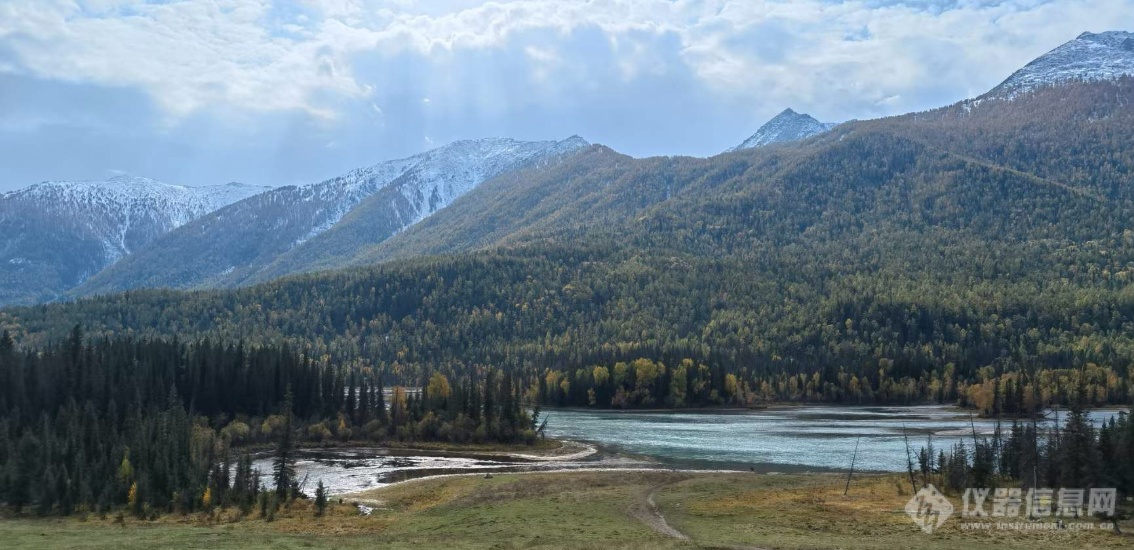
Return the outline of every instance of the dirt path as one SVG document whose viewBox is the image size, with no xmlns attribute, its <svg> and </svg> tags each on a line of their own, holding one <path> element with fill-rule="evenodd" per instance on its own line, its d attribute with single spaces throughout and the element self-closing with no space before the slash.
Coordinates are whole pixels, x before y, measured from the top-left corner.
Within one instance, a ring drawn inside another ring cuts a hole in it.
<svg viewBox="0 0 1134 550">
<path fill-rule="evenodd" d="M 643 500 L 635 505 L 629 510 L 630 515 L 642 522 L 655 531 L 663 535 L 680 540 L 691 540 L 688 536 L 669 525 L 655 503 L 654 495 L 662 488 L 675 482 L 672 481 L 652 486 Z"/>
<path fill-rule="evenodd" d="M 660 510 L 657 506 L 654 498 L 657 492 L 667 486 L 682 480 L 678 479 L 655 485 L 647 492 L 644 499 L 630 510 L 631 516 L 644 523 L 656 532 L 665 536 L 679 540 L 691 541 L 690 537 L 668 524 Z M 732 550 L 768 550 L 764 548 L 748 546 L 739 546 L 735 547 L 728 547 Z"/>
</svg>

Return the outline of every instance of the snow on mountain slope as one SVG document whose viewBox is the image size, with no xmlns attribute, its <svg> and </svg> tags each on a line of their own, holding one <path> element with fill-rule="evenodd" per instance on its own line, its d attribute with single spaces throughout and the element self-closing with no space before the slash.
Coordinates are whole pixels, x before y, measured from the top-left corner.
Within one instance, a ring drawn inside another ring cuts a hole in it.
<svg viewBox="0 0 1134 550">
<path fill-rule="evenodd" d="M 279 188 L 226 207 L 200 218 L 150 244 L 145 250 L 120 262 L 74 292 L 79 295 L 141 287 L 162 286 L 180 288 L 225 287 L 318 268 L 333 267 L 337 254 L 352 255 L 354 248 L 382 240 L 438 210 L 487 179 L 532 162 L 540 162 L 589 145 L 583 139 L 574 137 L 561 141 L 525 142 L 508 139 L 486 139 L 459 141 L 412 157 L 384 162 L 317 183 Z"/>
<path fill-rule="evenodd" d="M 259 282 L 293 273 L 346 267 L 360 251 L 381 242 L 428 217 L 491 178 L 525 167 L 551 162 L 589 145 L 584 139 L 574 136 L 558 142 L 525 142 L 508 139 L 489 139 L 461 141 L 407 159 L 410 165 L 403 173 L 353 207 L 348 214 L 330 228 L 284 252 L 256 271 L 246 271 L 240 284 Z"/>
<path fill-rule="evenodd" d="M 438 150 L 431 151 L 420 156 L 421 160 L 394 183 L 411 208 L 411 215 L 405 220 L 407 227 L 449 204 L 456 198 L 466 193 L 481 182 L 516 167 L 533 158 L 549 158 L 587 146 L 587 142 L 577 135 L 559 142 L 522 142 L 509 139 L 460 141 Z"/>
<path fill-rule="evenodd" d="M 990 92 L 991 96 L 1009 97 L 1038 87 L 1072 81 L 1112 80 L 1127 75 L 1134 75 L 1134 33 L 1118 31 L 1096 33 L 1087 32 L 1034 60 L 1016 72 Z"/>
<path fill-rule="evenodd" d="M 69 182 L 48 181 L 0 195 L 0 202 L 17 204 L 36 209 L 38 213 L 58 215 L 76 223 L 98 224 L 110 222 L 119 234 L 129 232 L 132 221 L 143 219 L 160 223 L 172 229 L 229 204 L 266 191 L 271 188 L 235 183 L 202 187 L 190 187 L 168 184 L 144 177 L 120 176 L 108 180 Z"/>
<path fill-rule="evenodd" d="M 317 205 L 311 213 L 314 225 L 292 244 L 299 245 L 331 228 L 362 200 L 393 183 L 411 207 L 411 212 L 404 213 L 404 226 L 415 223 L 436 210 L 443 207 L 481 182 L 536 156 L 549 157 L 589 145 L 581 138 L 575 136 L 562 141 L 525 142 L 508 139 L 485 139 L 460 141 L 407 158 L 388 161 L 351 171 L 344 175 L 321 182 L 302 186 L 278 189 L 263 199 L 276 203 L 308 203 Z"/>
<path fill-rule="evenodd" d="M 121 176 L 104 181 L 44 182 L 0 195 L 0 287 L 0 304 L 49 300 L 160 236 L 214 210 L 264 191 L 269 188 L 235 183 L 205 187 L 188 187 L 168 184 L 142 177 Z"/>
<path fill-rule="evenodd" d="M 785 110 L 759 128 L 757 132 L 738 145 L 725 152 L 731 152 L 746 149 L 766 146 L 771 144 L 798 141 L 826 132 L 837 125 L 837 123 L 823 123 L 806 114 L 797 113 L 790 108 Z"/>
</svg>

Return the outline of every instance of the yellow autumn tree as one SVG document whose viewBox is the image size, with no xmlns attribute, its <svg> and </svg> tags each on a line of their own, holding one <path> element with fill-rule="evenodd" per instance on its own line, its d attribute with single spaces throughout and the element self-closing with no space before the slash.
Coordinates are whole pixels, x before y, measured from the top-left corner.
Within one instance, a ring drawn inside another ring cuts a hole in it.
<svg viewBox="0 0 1134 550">
<path fill-rule="evenodd" d="M 608 368 L 604 366 L 594 366 L 592 370 L 592 377 L 596 386 L 604 386 L 610 378 L 610 373 Z"/>
<path fill-rule="evenodd" d="M 740 396 L 740 388 L 737 377 L 733 373 L 728 373 L 725 378 L 724 390 L 727 397 L 733 400 L 737 400 Z"/>
<path fill-rule="evenodd" d="M 686 399 L 687 375 L 687 368 L 684 363 L 674 369 L 672 374 L 667 405 L 675 407 L 681 407 L 685 405 Z"/>
<path fill-rule="evenodd" d="M 131 482 L 133 478 L 134 472 L 132 465 L 129 459 L 129 448 L 126 448 L 124 455 L 117 472 L 116 476 L 119 482 L 123 483 L 123 484 Z"/>
<path fill-rule="evenodd" d="M 403 386 L 395 386 L 392 391 L 390 405 L 391 420 L 395 426 L 404 423 L 407 417 L 407 395 Z"/>
<path fill-rule="evenodd" d="M 437 406 L 443 404 L 445 400 L 449 398 L 451 394 L 451 387 L 447 378 L 442 373 L 434 373 L 431 377 L 426 388 L 426 394 L 428 399 Z"/>
<path fill-rule="evenodd" d="M 137 492 L 138 494 L 137 485 L 136 481 L 132 483 L 129 489 L 127 497 L 128 507 L 132 510 L 137 510 Z"/>
<path fill-rule="evenodd" d="M 344 441 L 348 441 L 353 433 L 349 423 L 347 417 L 344 413 L 340 412 L 338 415 L 338 422 L 336 426 L 336 432 L 339 438 Z M 403 406 L 403 412 L 404 410 L 404 404 Z"/>
</svg>

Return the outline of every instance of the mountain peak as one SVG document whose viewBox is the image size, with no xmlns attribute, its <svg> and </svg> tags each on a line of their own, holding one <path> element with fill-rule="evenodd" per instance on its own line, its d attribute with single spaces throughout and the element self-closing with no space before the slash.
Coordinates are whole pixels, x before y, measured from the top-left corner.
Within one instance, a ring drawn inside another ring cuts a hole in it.
<svg viewBox="0 0 1134 550">
<path fill-rule="evenodd" d="M 758 131 L 739 145 L 725 152 L 729 152 L 781 143 L 799 141 L 825 132 L 834 127 L 836 123 L 823 123 L 807 114 L 799 113 L 788 107 L 762 126 Z"/>
<path fill-rule="evenodd" d="M 1134 33 L 1122 31 L 1110 31 L 1099 33 L 1087 32 L 1030 62 L 992 90 L 987 95 L 1009 97 L 1040 87 L 1075 81 L 1088 81 L 1111 80 L 1134 74 Z"/>
<path fill-rule="evenodd" d="M 46 181 L 0 195 L 0 280 L 6 281 L 0 291 L 0 304 L 33 302 L 50 300 L 168 232 L 219 208 L 263 192 L 266 188 L 243 184 L 190 187 L 168 184 L 145 177 L 119 175 L 103 180 L 71 181 Z"/>
<path fill-rule="evenodd" d="M 559 145 L 573 145 L 581 147 L 586 147 L 592 145 L 587 140 L 576 134 L 558 142 Z"/>
<path fill-rule="evenodd" d="M 360 251 L 377 244 L 432 215 L 487 180 L 521 168 L 552 163 L 590 144 L 574 135 L 563 140 L 525 141 L 502 137 L 458 140 L 405 158 L 391 160 L 353 170 L 321 182 L 276 188 L 217 210 L 167 234 L 67 292 L 73 296 L 127 289 L 139 286 L 165 286 L 179 288 L 230 286 L 262 281 L 284 275 L 343 266 Z"/>
</svg>

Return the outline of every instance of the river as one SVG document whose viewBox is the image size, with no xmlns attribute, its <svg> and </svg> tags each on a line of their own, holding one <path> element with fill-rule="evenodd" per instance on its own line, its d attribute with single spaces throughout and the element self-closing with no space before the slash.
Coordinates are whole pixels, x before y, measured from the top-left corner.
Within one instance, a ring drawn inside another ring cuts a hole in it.
<svg viewBox="0 0 1134 550">
<path fill-rule="evenodd" d="M 547 430 L 550 437 L 593 442 L 612 449 L 655 458 L 663 462 L 682 466 L 775 469 L 786 471 L 848 469 L 857 444 L 856 469 L 879 471 L 904 471 L 907 467 L 906 441 L 913 453 L 930 443 L 938 450 L 962 441 L 971 448 L 973 428 L 980 435 L 990 435 L 995 432 L 996 421 L 977 418 L 970 420 L 968 412 L 949 406 L 873 407 L 800 406 L 748 411 L 678 412 L 626 412 L 562 410 L 551 411 Z M 1115 414 L 1111 409 L 1091 412 L 1092 419 L 1097 421 Z M 1010 422 L 1001 428 L 1007 433 Z"/>
<path fill-rule="evenodd" d="M 912 453 L 931 442 L 937 450 L 962 442 L 971 448 L 974 426 L 979 435 L 990 435 L 995 429 L 995 420 L 971 419 L 967 412 L 948 406 L 885 407 L 801 406 L 738 411 L 626 412 L 577 410 L 548 410 L 547 436 L 555 438 L 589 442 L 604 451 L 586 459 L 557 462 L 534 462 L 506 456 L 481 456 L 372 449 L 320 449 L 300 451 L 297 466 L 299 477 L 308 479 L 308 493 L 320 478 L 333 494 L 361 491 L 409 478 L 448 473 L 475 473 L 542 470 L 565 468 L 630 467 L 652 466 L 713 469 L 751 469 L 762 472 L 846 471 L 854 455 L 857 471 L 905 471 L 907 442 Z M 1096 423 L 1116 413 L 1112 410 L 1092 411 L 1091 416 Z M 266 475 L 270 472 L 270 460 L 264 457 L 254 464 Z"/>
</svg>

